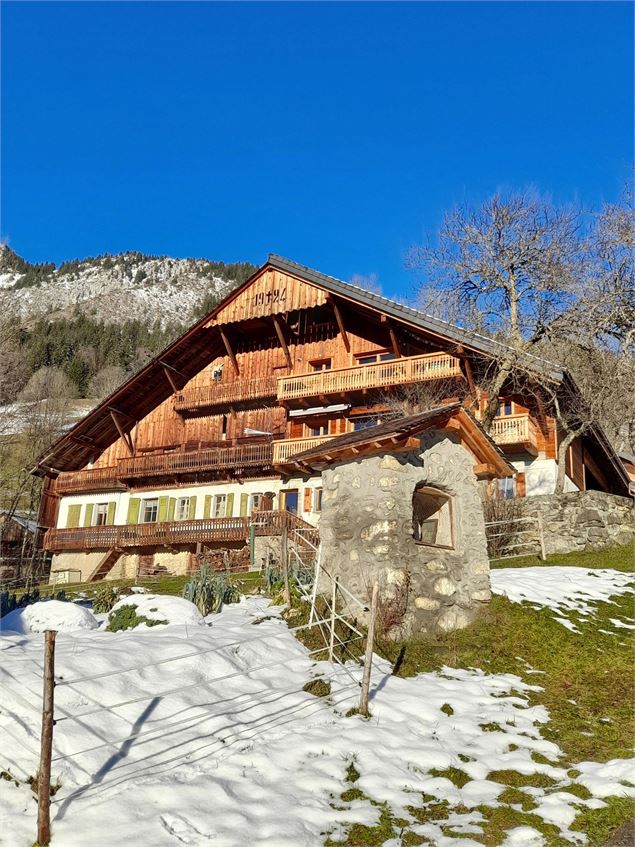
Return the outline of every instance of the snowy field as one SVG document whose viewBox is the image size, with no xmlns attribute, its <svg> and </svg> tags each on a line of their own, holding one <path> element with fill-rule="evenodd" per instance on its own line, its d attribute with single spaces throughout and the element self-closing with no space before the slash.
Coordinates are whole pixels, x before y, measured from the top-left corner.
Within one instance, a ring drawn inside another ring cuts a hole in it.
<svg viewBox="0 0 635 847">
<path fill-rule="evenodd" d="M 583 619 L 593 614 L 599 602 L 609 601 L 611 597 L 631 591 L 635 582 L 633 574 L 609 569 L 590 569 L 566 566 L 532 567 L 497 569 L 490 571 L 492 593 L 504 595 L 513 602 L 520 603 L 526 602 L 535 608 L 548 608 L 554 611 L 556 620 L 574 632 L 578 630 L 569 615 Z M 633 622 L 611 621 L 617 627 L 631 628 Z"/>
<path fill-rule="evenodd" d="M 328 836 L 342 840 L 353 823 L 377 824 L 381 802 L 408 821 L 408 831 L 442 847 L 473 847 L 479 843 L 480 806 L 496 806 L 506 786 L 488 777 L 495 770 L 548 775 L 557 781 L 556 789 L 525 788 L 538 805 L 531 813 L 556 826 L 572 844 L 583 843 L 583 836 L 569 829 L 580 807 L 601 808 L 606 797 L 632 795 L 633 761 L 587 762 L 556 765 L 561 751 L 540 734 L 549 717 L 545 707 L 528 704 L 527 693 L 541 690 L 516 676 L 446 668 L 407 679 L 393 677 L 388 663 L 377 658 L 374 664 L 370 720 L 346 713 L 358 704 L 360 669 L 351 662 L 345 667 L 315 662 L 265 599 L 252 597 L 223 609 L 221 615 L 116 633 L 97 628 L 81 613 L 57 639 L 53 781 L 61 784 L 52 803 L 53 847 L 182 847 L 265 847 L 320 847 Z M 27 630 L 65 621 L 63 614 L 50 603 L 32 613 L 21 634 L 3 632 L 0 642 L 0 768 L 23 780 L 37 772 L 43 635 Z M 494 590 L 554 608 L 559 615 L 582 584 L 585 588 L 576 608 L 621 590 L 616 572 L 603 572 L 590 587 L 584 581 L 562 590 L 564 568 L 494 570 Z M 36 803 L 27 785 L 1 781 L 0 843 L 9 847 L 31 847 L 35 836 Z M 420 807 L 431 798 L 448 803 L 448 819 L 419 824 L 407 807 Z M 182 610 L 175 598 L 142 598 L 140 609 L 183 621 Z M 534 827 L 518 826 L 506 833 L 506 847 L 539 847 L 544 839 Z M 306 681 L 319 676 L 330 680 L 331 697 L 321 699 L 301 690 Z M 589 800 L 568 793 L 570 767 L 580 772 L 575 781 L 591 792 Z M 347 802 L 339 796 L 352 786 L 346 773 L 352 763 L 360 776 L 354 783 L 361 796 Z M 458 768 L 468 777 L 461 788 L 440 771 Z M 458 838 L 443 833 L 441 826 L 450 820 Z M 402 840 L 392 838 L 385 847 L 398 847 Z"/>
</svg>

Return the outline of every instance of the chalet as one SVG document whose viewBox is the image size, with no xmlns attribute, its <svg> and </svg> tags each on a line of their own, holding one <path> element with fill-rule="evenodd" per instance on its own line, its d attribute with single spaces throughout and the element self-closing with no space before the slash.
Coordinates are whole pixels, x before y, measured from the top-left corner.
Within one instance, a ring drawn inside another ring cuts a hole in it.
<svg viewBox="0 0 635 847">
<path fill-rule="evenodd" d="M 54 554 L 53 567 L 80 569 L 84 579 L 130 576 L 160 567 L 183 573 L 194 567 L 196 553 L 204 547 L 242 548 L 254 536 L 275 535 L 284 526 L 298 531 L 318 525 L 322 506 L 322 474 L 293 458 L 340 436 L 374 427 L 394 414 L 395 404 L 407 391 L 442 386 L 445 402 L 460 398 L 478 419 L 485 401 L 479 385 L 492 361 L 504 348 L 496 342 L 272 254 L 261 269 L 59 439 L 40 460 L 36 472 L 44 477 L 40 524 L 46 531 L 44 546 Z M 553 491 L 559 433 L 547 407 L 535 405 L 536 392 L 516 389 L 505 395 L 489 434 L 517 473 L 499 476 L 495 468 L 483 467 L 479 475 L 492 494 L 524 497 Z M 599 429 L 574 443 L 567 460 L 567 490 L 594 488 L 624 495 L 628 484 L 624 468 Z M 541 363 L 540 376 L 558 386 L 571 378 L 556 366 Z M 535 358 L 527 357 L 528 380 L 535 379 Z"/>
</svg>

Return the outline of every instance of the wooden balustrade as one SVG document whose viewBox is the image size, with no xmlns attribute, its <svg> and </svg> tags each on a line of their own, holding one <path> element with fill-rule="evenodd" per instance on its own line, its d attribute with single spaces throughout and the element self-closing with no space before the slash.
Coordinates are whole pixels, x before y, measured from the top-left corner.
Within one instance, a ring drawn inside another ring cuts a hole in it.
<svg viewBox="0 0 635 847">
<path fill-rule="evenodd" d="M 118 462 L 117 472 L 120 479 L 132 479 L 142 477 L 154 477 L 180 475 L 226 469 L 270 466 L 272 462 L 272 442 L 260 442 L 253 445 L 246 444 L 228 447 L 218 447 L 188 452 L 182 451 L 125 458 Z"/>
<path fill-rule="evenodd" d="M 291 457 L 304 451 L 320 445 L 322 443 L 336 436 L 322 436 L 302 439 L 288 439 L 273 442 L 273 464 L 283 464 Z"/>
<path fill-rule="evenodd" d="M 283 528 L 297 528 L 306 524 L 285 511 L 256 512 L 252 517 L 225 517 L 114 526 L 97 526 L 82 528 L 56 528 L 48 530 L 44 538 L 44 548 L 53 551 L 124 549 L 148 546 L 155 547 L 172 547 L 202 543 L 247 542 L 252 525 L 257 536 L 279 535 Z M 310 528 L 314 534 L 310 539 L 314 542 L 317 531 Z"/>
<path fill-rule="evenodd" d="M 104 491 L 125 490 L 125 486 L 119 481 L 117 467 L 100 467 L 76 472 L 61 473 L 55 480 L 53 489 L 56 494 L 62 495 L 77 492 L 93 492 Z"/>
<path fill-rule="evenodd" d="M 258 379 L 238 381 L 226 383 L 214 383 L 205 386 L 187 389 L 175 394 L 175 410 L 180 411 L 191 411 L 201 408 L 208 408 L 230 404 L 239 405 L 248 405 L 252 402 L 268 398 L 275 398 L 277 391 L 277 377 L 263 377 Z"/>
<path fill-rule="evenodd" d="M 495 417 L 490 432 L 491 436 L 496 443 L 502 447 L 507 445 L 520 446 L 533 451 L 537 448 L 538 439 L 536 425 L 527 413 Z"/>
<path fill-rule="evenodd" d="M 436 353 L 385 361 L 374 364 L 362 365 L 319 371 L 301 375 L 292 375 L 278 378 L 278 401 L 317 397 L 330 394 L 346 394 L 357 390 L 378 389 L 436 379 L 452 378 L 461 376 L 460 361 L 457 357 L 443 353 Z"/>
</svg>

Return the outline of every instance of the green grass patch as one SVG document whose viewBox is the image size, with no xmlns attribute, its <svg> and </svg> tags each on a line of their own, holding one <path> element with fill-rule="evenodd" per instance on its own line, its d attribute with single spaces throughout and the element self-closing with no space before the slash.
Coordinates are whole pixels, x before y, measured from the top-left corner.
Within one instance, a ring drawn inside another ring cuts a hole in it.
<svg viewBox="0 0 635 847">
<path fill-rule="evenodd" d="M 331 687 L 330 682 L 317 678 L 306 683 L 303 687 L 303 691 L 311 694 L 317 697 L 328 697 L 331 692 Z"/>
<path fill-rule="evenodd" d="M 548 788 L 556 785 L 556 781 L 547 775 L 539 773 L 526 774 L 522 774 L 514 770 L 498 770 L 489 772 L 487 779 L 496 782 L 512 787 L 518 788 L 523 787 Z"/>
<path fill-rule="evenodd" d="M 448 779 L 458 788 L 462 788 L 472 779 L 462 770 L 454 767 L 450 767 L 442 770 L 434 769 L 429 770 L 429 774 L 434 777 L 440 777 Z"/>
<path fill-rule="evenodd" d="M 558 565 L 578 566 L 588 568 L 610 568 L 621 571 L 630 572 L 635 571 L 635 543 L 599 550 L 587 550 L 579 552 L 555 554 L 548 556 L 544 562 L 537 555 L 533 555 L 507 559 L 491 560 L 490 568 L 499 568 Z"/>
<path fill-rule="evenodd" d="M 624 798 L 610 797 L 605 799 L 606 807 L 601 809 L 593 810 L 583 808 L 576 817 L 571 826 L 571 830 L 583 832 L 588 836 L 588 847 L 595 847 L 604 843 L 616 829 L 635 817 L 635 807 L 632 798 Z"/>
</svg>

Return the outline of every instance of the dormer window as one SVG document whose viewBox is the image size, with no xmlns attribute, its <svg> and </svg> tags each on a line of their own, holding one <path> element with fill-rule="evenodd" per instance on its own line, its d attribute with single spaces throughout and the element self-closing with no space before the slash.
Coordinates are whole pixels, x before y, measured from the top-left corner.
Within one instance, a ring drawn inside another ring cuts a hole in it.
<svg viewBox="0 0 635 847">
<path fill-rule="evenodd" d="M 454 533 L 452 503 L 452 498 L 447 494 L 436 489 L 422 485 L 417 487 L 413 495 L 413 538 L 417 543 L 434 547 L 454 548 Z"/>
</svg>

